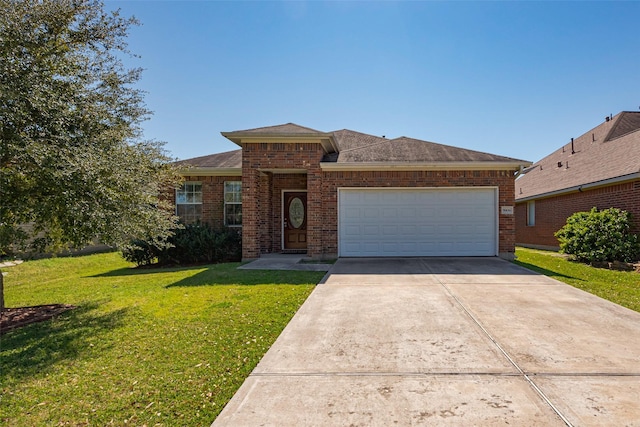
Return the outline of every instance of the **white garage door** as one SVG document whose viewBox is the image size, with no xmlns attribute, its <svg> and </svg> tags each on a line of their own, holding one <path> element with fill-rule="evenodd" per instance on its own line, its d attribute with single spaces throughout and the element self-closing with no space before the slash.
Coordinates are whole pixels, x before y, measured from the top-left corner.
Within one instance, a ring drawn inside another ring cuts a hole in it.
<svg viewBox="0 0 640 427">
<path fill-rule="evenodd" d="M 377 189 L 339 189 L 339 256 L 352 257 L 410 256 L 497 256 L 497 217 L 496 188 L 434 189 Z"/>
</svg>

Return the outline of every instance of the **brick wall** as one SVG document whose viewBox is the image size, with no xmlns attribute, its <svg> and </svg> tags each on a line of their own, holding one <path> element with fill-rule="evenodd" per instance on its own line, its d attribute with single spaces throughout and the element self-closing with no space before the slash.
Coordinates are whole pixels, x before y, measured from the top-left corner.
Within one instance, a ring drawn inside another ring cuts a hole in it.
<svg viewBox="0 0 640 427">
<path fill-rule="evenodd" d="M 321 145 L 310 143 L 245 143 L 243 147 L 243 259 L 259 258 L 261 254 L 281 251 L 282 190 L 307 190 L 307 227 L 308 255 L 317 258 L 334 256 L 338 253 L 337 210 L 337 190 L 341 187 L 466 187 L 479 186 L 499 188 L 499 206 L 514 206 L 515 191 L 513 173 L 509 171 L 379 171 L 357 172 L 323 172 L 320 168 L 320 162 L 324 154 Z M 186 179 L 203 182 L 203 216 L 214 225 L 223 224 L 223 186 L 225 180 L 238 180 L 240 177 L 201 177 L 193 176 Z M 515 242 L 515 216 L 499 214 L 499 253 L 513 254 Z M 276 173 L 280 168 L 301 170 L 301 173 Z"/>
<path fill-rule="evenodd" d="M 535 226 L 527 226 L 527 203 L 523 202 L 516 205 L 516 240 L 517 244 L 552 247 L 557 248 L 559 243 L 553 234 L 566 223 L 566 219 L 575 212 L 588 211 L 592 208 L 604 209 L 614 207 L 631 212 L 633 216 L 634 232 L 640 232 L 640 179 L 633 182 L 625 183 L 541 199 L 535 201 Z"/>
<path fill-rule="evenodd" d="M 337 189 L 341 187 L 448 187 L 497 186 L 499 190 L 499 206 L 514 206 L 515 195 L 514 178 L 513 173 L 506 171 L 372 171 L 368 172 L 327 172 L 322 175 L 322 216 L 323 220 L 322 247 L 322 254 L 338 254 L 338 224 Z M 511 215 L 503 215 L 499 213 L 499 250 L 500 254 L 508 255 L 514 253 L 515 237 L 515 217 Z"/>
<path fill-rule="evenodd" d="M 243 233 L 243 259 L 257 258 L 263 253 L 281 250 L 281 189 L 308 189 L 307 180 L 309 174 L 315 175 L 324 153 L 321 145 L 313 143 L 244 143 L 243 148 Z M 282 174 L 274 173 L 268 169 L 280 169 L 278 168 L 303 170 L 308 173 Z M 313 234 L 310 230 L 317 227 L 309 217 L 307 223 L 309 241 Z M 312 212 L 314 196 L 308 193 L 308 212 Z"/>
<path fill-rule="evenodd" d="M 222 228 L 224 225 L 224 181 L 241 181 L 241 176 L 185 176 L 185 181 L 198 182 L 202 183 L 203 200 L 202 209 L 202 222 L 207 223 L 216 228 Z M 175 204 L 175 191 L 171 191 L 167 193 L 171 202 Z"/>
</svg>

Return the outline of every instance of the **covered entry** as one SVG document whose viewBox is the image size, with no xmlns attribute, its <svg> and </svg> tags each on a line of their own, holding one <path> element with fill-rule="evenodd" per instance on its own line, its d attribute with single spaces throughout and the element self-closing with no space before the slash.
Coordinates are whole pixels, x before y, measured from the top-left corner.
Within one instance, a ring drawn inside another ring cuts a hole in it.
<svg viewBox="0 0 640 427">
<path fill-rule="evenodd" d="M 497 236 L 497 189 L 492 187 L 458 188 L 342 188 L 338 190 L 339 230 L 338 243 L 340 256 L 347 257 L 419 256 L 494 256 L 498 254 Z"/>
</svg>

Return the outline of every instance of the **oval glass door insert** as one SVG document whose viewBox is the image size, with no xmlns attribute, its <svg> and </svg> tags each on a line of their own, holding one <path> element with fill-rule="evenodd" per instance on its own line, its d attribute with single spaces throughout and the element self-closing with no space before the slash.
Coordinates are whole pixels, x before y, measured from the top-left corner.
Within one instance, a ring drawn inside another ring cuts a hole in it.
<svg viewBox="0 0 640 427">
<path fill-rule="evenodd" d="M 303 224 L 304 220 L 304 206 L 302 200 L 297 197 L 290 201 L 289 210 L 289 216 L 290 224 L 293 228 L 297 229 Z"/>
</svg>

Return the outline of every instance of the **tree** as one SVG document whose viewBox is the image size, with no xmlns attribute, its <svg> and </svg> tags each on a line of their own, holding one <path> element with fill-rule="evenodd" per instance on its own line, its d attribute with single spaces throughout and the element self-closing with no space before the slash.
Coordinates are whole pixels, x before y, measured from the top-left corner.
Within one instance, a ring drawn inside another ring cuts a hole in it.
<svg viewBox="0 0 640 427">
<path fill-rule="evenodd" d="M 0 255 L 28 240 L 40 250 L 53 251 L 84 246 L 95 240 L 115 246 L 123 245 L 132 238 L 167 237 L 175 226 L 176 219 L 166 202 L 159 197 L 161 189 L 175 186 L 180 180 L 160 142 L 143 140 L 141 124 L 150 114 L 143 101 L 143 92 L 135 87 L 142 69 L 126 69 L 122 61 L 123 56 L 129 55 L 126 40 L 130 26 L 138 24 L 135 18 L 122 18 L 119 11 L 107 12 L 100 0 L 0 0 Z"/>
</svg>

